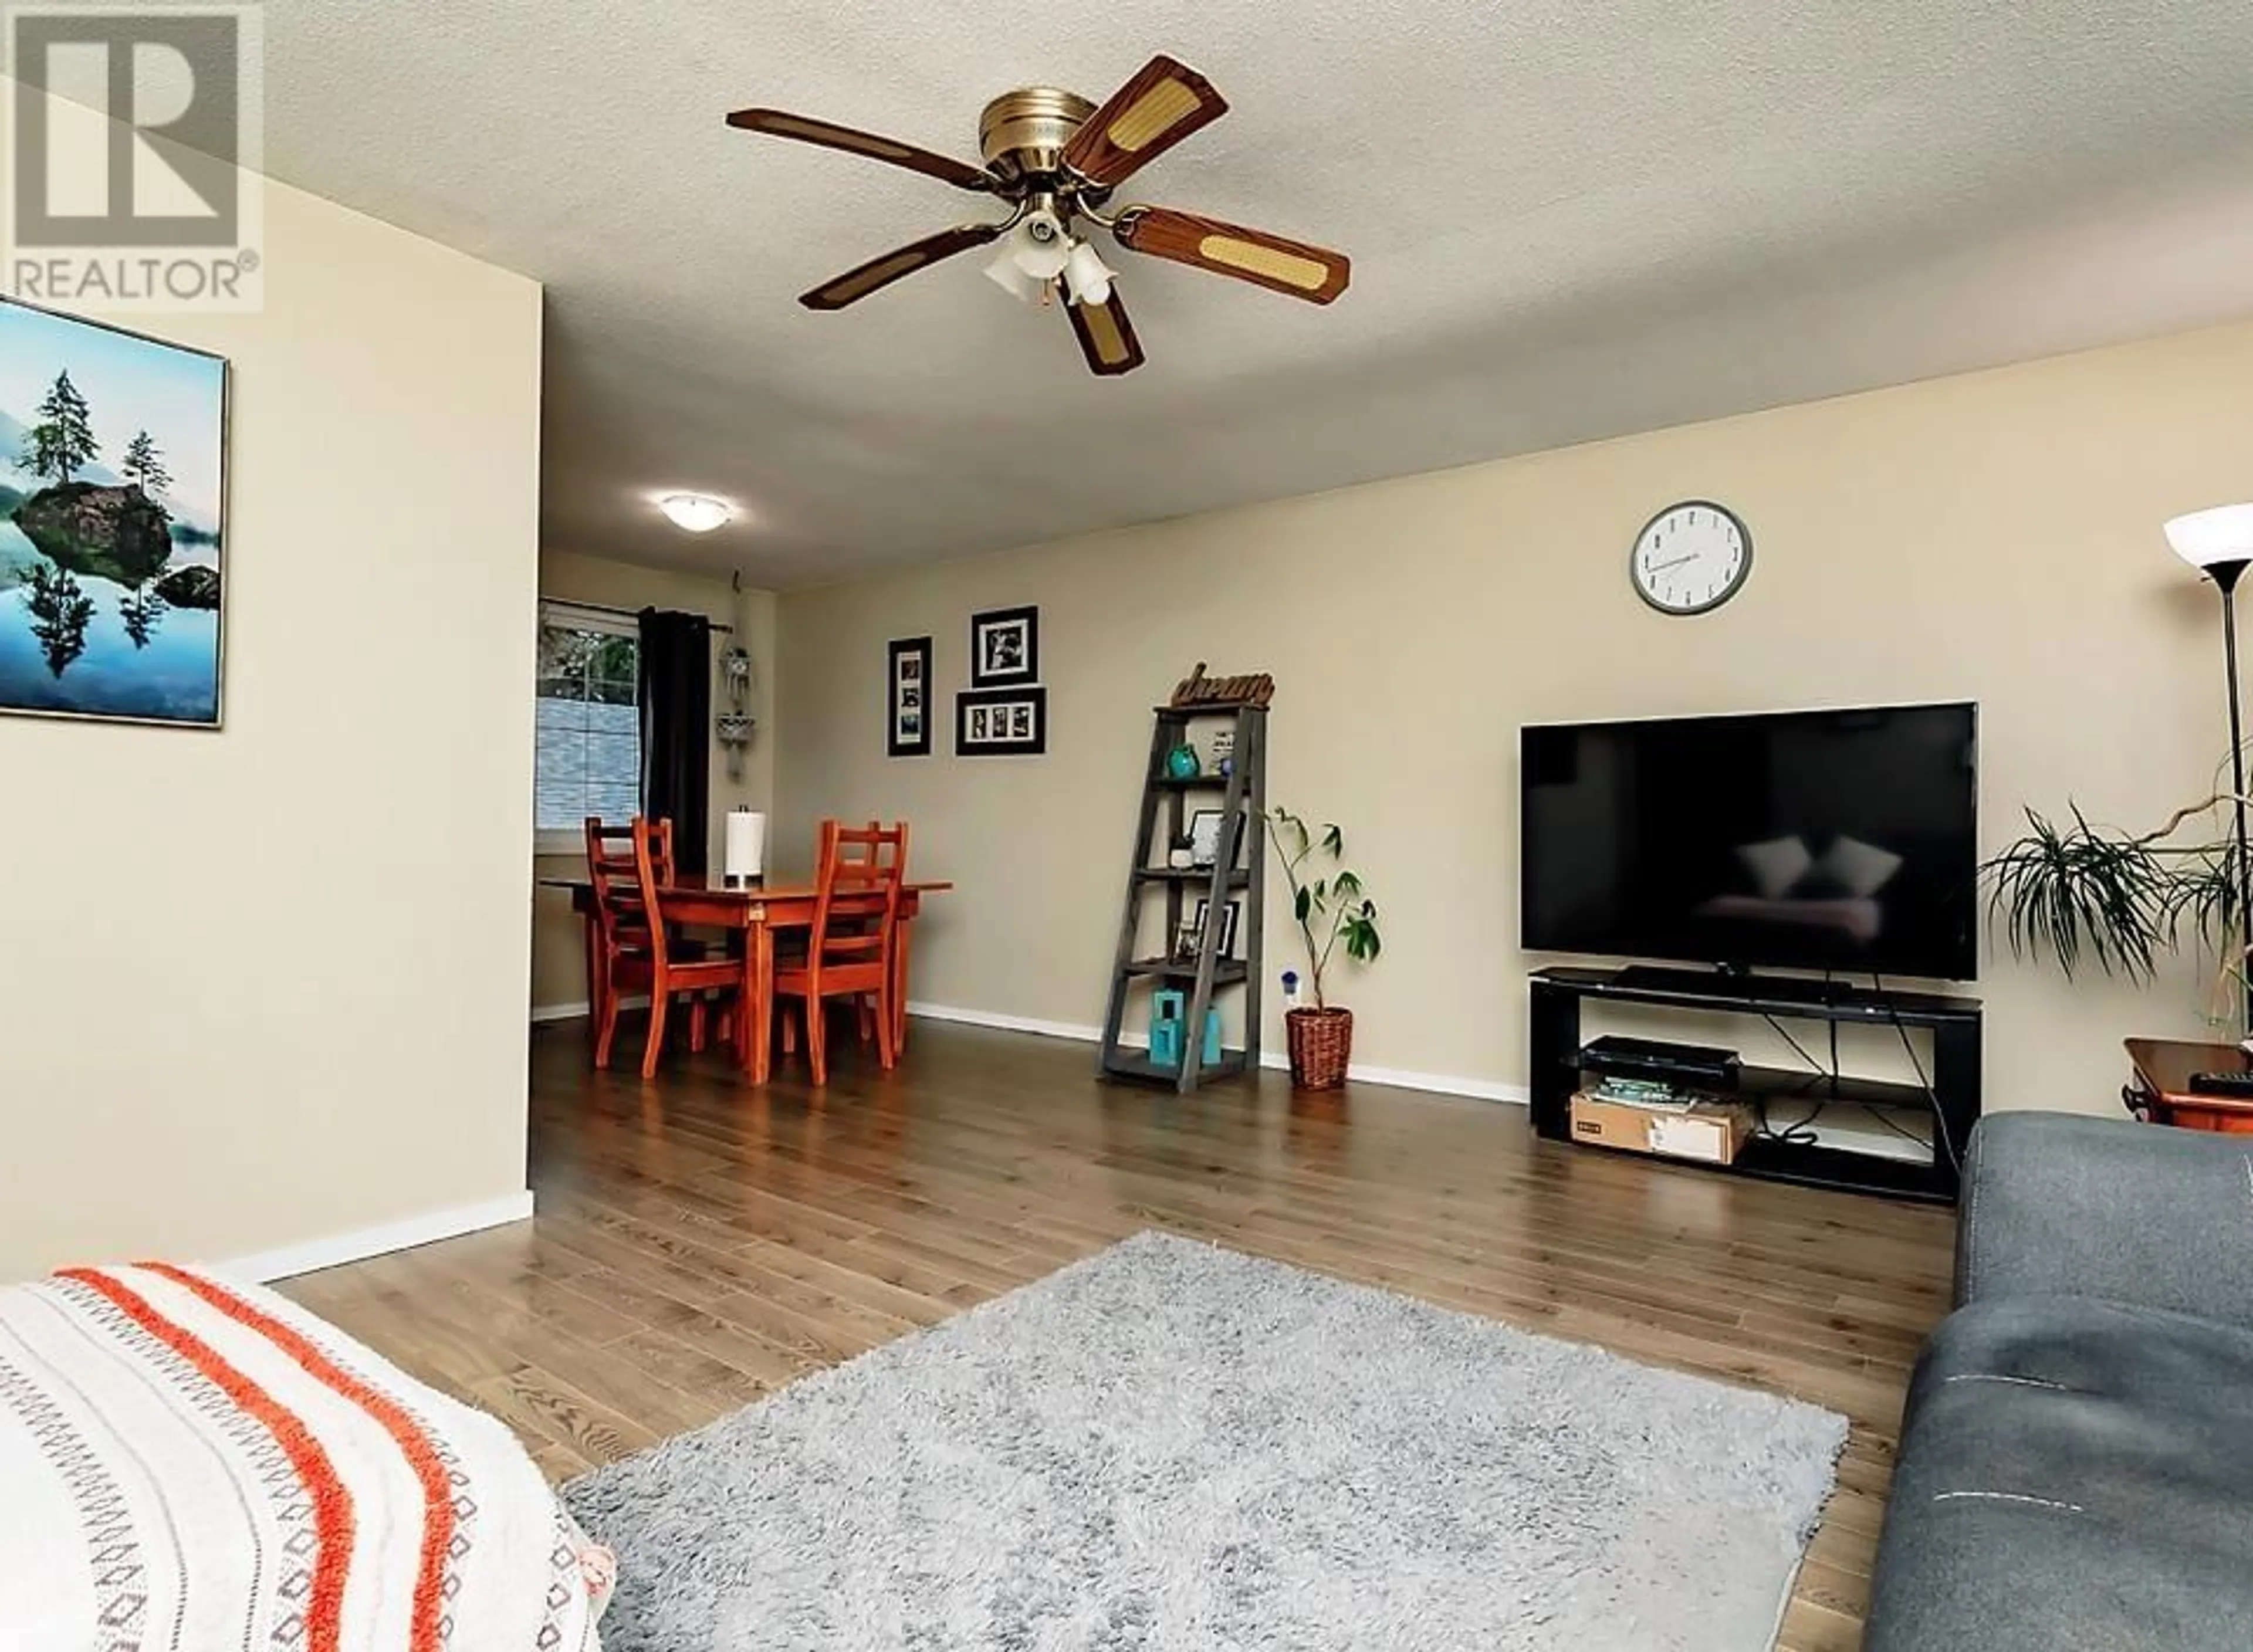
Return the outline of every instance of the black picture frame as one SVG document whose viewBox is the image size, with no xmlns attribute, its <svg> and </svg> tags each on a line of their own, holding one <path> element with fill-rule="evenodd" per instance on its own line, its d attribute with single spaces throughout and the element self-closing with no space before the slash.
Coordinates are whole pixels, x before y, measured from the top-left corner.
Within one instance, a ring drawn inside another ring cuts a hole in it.
<svg viewBox="0 0 2253 1652">
<path fill-rule="evenodd" d="M 927 756 L 933 751 L 931 728 L 931 680 L 933 638 L 927 636 L 893 641 L 888 646 L 887 701 L 888 708 L 888 755 L 894 758 Z"/>
<path fill-rule="evenodd" d="M 1039 611 L 1036 605 L 973 613 L 970 624 L 971 685 L 979 690 L 1036 684 L 1039 680 Z"/>
<path fill-rule="evenodd" d="M 965 757 L 1035 756 L 1046 755 L 1047 692 L 1043 687 L 962 691 L 956 695 L 956 756 Z"/>
<path fill-rule="evenodd" d="M 1210 869 L 1217 864 L 1219 846 L 1225 822 L 1225 810 L 1206 809 L 1193 812 L 1189 823 L 1189 840 L 1192 854 L 1192 866 L 1198 869 Z M 1210 836 L 1210 853 L 1207 854 L 1205 843 L 1201 840 L 1209 830 Z"/>
<path fill-rule="evenodd" d="M 1217 957 L 1223 961 L 1235 961 L 1243 902 L 1239 899 L 1233 899 L 1225 903 Z M 1193 922 L 1196 928 L 1202 933 L 1210 921 L 1211 902 L 1209 896 L 1198 898 L 1195 910 Z"/>
</svg>

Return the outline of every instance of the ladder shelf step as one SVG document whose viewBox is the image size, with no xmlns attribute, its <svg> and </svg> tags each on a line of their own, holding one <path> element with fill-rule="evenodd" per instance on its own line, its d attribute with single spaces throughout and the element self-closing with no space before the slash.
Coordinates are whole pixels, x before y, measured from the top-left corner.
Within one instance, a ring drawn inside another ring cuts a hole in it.
<svg viewBox="0 0 2253 1652">
<path fill-rule="evenodd" d="M 1106 1059 L 1103 1068 L 1108 1077 L 1133 1082 L 1160 1084 L 1170 1088 L 1177 1084 L 1181 1074 L 1178 1066 L 1159 1066 L 1146 1056 L 1122 1051 Z M 1238 1076 L 1246 1070 L 1245 1054 L 1241 1049 L 1226 1050 L 1219 1063 L 1204 1065 L 1200 1070 L 1200 1081 Z"/>
<path fill-rule="evenodd" d="M 1181 963 L 1168 959 L 1151 958 L 1133 961 L 1120 967 L 1122 973 L 1131 978 L 1194 980 L 1200 966 L 1194 961 Z M 1242 960 L 1220 960 L 1216 965 L 1214 980 L 1215 986 L 1239 985 L 1248 978 L 1249 965 Z"/>
</svg>

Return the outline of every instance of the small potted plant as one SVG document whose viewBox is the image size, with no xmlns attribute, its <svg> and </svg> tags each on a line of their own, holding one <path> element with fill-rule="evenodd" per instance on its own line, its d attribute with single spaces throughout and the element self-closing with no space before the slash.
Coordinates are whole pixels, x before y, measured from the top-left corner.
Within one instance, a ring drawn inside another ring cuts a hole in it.
<svg viewBox="0 0 2253 1652">
<path fill-rule="evenodd" d="M 1286 1012 L 1287 1042 L 1294 1088 L 1319 1091 L 1343 1088 L 1350 1058 L 1353 1022 L 1351 1010 L 1328 1004 L 1324 975 L 1341 944 L 1348 958 L 1366 965 L 1382 951 L 1378 910 L 1357 874 L 1342 865 L 1343 846 L 1340 827 L 1326 824 L 1317 835 L 1300 817 L 1280 806 L 1273 811 L 1274 847 L 1293 896 L 1294 917 L 1307 949 L 1313 1006 L 1294 1006 Z"/>
</svg>

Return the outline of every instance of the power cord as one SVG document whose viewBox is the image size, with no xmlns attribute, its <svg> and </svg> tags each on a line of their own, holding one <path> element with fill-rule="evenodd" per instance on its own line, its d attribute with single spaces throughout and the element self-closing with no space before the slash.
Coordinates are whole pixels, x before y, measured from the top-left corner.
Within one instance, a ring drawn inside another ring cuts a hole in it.
<svg viewBox="0 0 2253 1652">
<path fill-rule="evenodd" d="M 1892 1022 L 1915 1070 L 1933 1119 L 1935 1140 L 1944 1152 L 1951 1167 L 1960 1179 L 1963 1167 L 1936 1091 L 1900 1014 L 1898 1006 L 1887 993 L 1880 975 L 1872 972 L 1876 991 L 1884 998 Z M 1875 1109 L 1873 1114 L 1889 1127 L 1930 1152 L 1935 1143 L 1925 1142 Z"/>
<path fill-rule="evenodd" d="M 1790 1145 L 1818 1145 L 1820 1139 L 1813 1128 L 1829 1106 L 1840 1079 L 1838 1021 L 1829 1021 L 1830 1060 L 1827 1067 L 1812 1055 L 1791 1031 L 1769 1014 L 1761 1017 L 1808 1066 L 1813 1075 L 1827 1081 L 1832 1094 L 1817 1101 L 1805 1118 L 1777 1130 L 1770 1121 L 1765 1099 L 1756 1104 L 1756 1136 Z M 1952 1165 L 1957 1163 L 1956 1149 L 1949 1138 L 1936 1096 L 1896 1007 L 1888 1000 L 1887 1010 L 1917 1076 L 1935 1121 L 1935 1139 L 1945 1150 Z M 1877 1123 L 1930 1154 L 1936 1144 L 1898 1123 L 1882 1105 L 1865 1109 Z M 1878 993 L 1886 995 L 1882 978 L 1873 973 Z M 1826 971 L 1826 986 L 1833 979 Z"/>
<path fill-rule="evenodd" d="M 1819 1139 L 1812 1129 L 1830 1105 L 1829 1096 L 1819 1098 L 1805 1118 L 1777 1130 L 1768 1117 L 1768 1101 L 1762 1098 L 1755 1102 L 1755 1135 L 1760 1139 L 1799 1146 L 1815 1145 Z M 1817 1077 L 1827 1079 L 1835 1091 L 1837 1074 L 1835 1048 L 1836 1032 L 1835 1022 L 1832 1028 L 1834 1048 L 1832 1066 L 1827 1070 L 1774 1015 L 1763 1013 L 1762 1018 L 1769 1028 L 1789 1044 Z"/>
</svg>

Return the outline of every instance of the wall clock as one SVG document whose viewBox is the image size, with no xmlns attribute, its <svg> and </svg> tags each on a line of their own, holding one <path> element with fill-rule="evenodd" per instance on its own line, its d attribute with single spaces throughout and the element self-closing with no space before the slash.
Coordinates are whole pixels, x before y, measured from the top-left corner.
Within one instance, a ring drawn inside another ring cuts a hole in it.
<svg viewBox="0 0 2253 1652">
<path fill-rule="evenodd" d="M 1751 570 L 1754 547 L 1748 529 L 1731 510 L 1710 501 L 1690 500 L 1671 505 L 1653 518 L 1638 534 L 1629 557 L 1630 579 L 1637 593 L 1650 607 L 1669 615 L 1691 616 L 1709 612 L 1732 599 L 1744 585 Z"/>
</svg>

